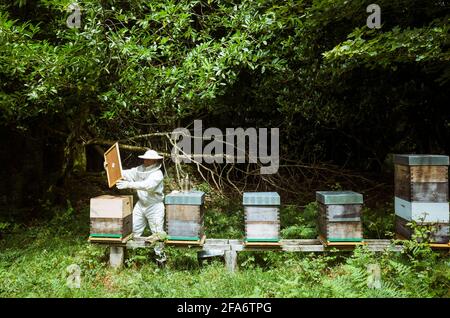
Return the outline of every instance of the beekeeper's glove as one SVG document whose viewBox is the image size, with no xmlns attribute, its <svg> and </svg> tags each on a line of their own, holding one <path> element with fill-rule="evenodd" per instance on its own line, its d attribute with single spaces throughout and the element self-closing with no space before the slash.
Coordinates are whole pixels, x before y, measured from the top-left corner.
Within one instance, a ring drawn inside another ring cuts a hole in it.
<svg viewBox="0 0 450 318">
<path fill-rule="evenodd" d="M 125 189 L 130 188 L 130 182 L 123 180 L 119 180 L 118 182 L 117 180 L 116 187 L 119 189 Z"/>
</svg>

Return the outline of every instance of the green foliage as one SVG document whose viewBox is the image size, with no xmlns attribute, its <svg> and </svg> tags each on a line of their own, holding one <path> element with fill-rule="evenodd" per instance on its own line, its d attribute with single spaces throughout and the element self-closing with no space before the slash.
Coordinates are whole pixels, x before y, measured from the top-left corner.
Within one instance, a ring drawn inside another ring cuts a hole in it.
<svg viewBox="0 0 450 318">
<path fill-rule="evenodd" d="M 0 1 L 0 120 L 3 126 L 27 137 L 33 130 L 37 145 L 54 145 L 52 151 L 65 158 L 56 169 L 63 177 L 76 163 L 76 147 L 93 137 L 122 140 L 157 129 L 172 129 L 198 118 L 229 127 L 249 125 L 281 128 L 282 157 L 313 162 L 328 160 L 365 169 L 381 167 L 389 152 L 444 152 L 449 139 L 446 92 L 450 76 L 448 65 L 448 17 L 443 1 L 381 0 L 383 27 L 377 30 L 365 28 L 367 1 L 329 0 L 299 1 L 248 0 L 240 1 L 103 1 L 85 0 L 79 2 L 82 8 L 82 28 L 70 30 L 66 25 L 68 0 Z M 167 269 L 158 269 L 151 250 L 130 251 L 124 270 L 114 272 L 107 267 L 107 248 L 89 245 L 86 241 L 88 230 L 88 209 L 76 210 L 70 201 L 63 207 L 54 208 L 51 202 L 44 200 L 41 208 L 53 218 L 10 226 L 11 220 L 0 220 L 0 297 L 277 297 L 449 297 L 450 265 L 447 257 L 431 250 L 426 244 L 430 230 L 421 226 L 411 241 L 404 242 L 404 253 L 373 253 L 361 247 L 343 257 L 333 254 L 244 253 L 238 256 L 242 271 L 232 276 L 217 262 L 199 267 L 194 250 L 166 249 L 169 257 Z M 243 238 L 243 211 L 239 200 L 214 193 L 208 184 L 200 184 L 197 188 L 207 193 L 205 224 L 207 237 Z M 295 206 L 283 206 L 281 210 L 282 236 L 286 238 L 312 238 L 316 236 L 317 206 L 312 202 L 302 210 Z M 364 236 L 377 238 L 388 237 L 393 230 L 392 206 L 363 210 Z M 66 267 L 76 263 L 82 268 L 82 289 L 72 290 L 66 286 Z M 368 263 L 381 265 L 382 289 L 368 289 Z M 43 182 L 53 186 L 55 181 L 52 176 Z M 342 189 L 338 181 L 331 188 Z M 167 181 L 172 188 L 176 188 L 172 179 Z"/>
<path fill-rule="evenodd" d="M 282 228 L 280 233 L 282 238 L 288 239 L 301 238 L 316 238 L 318 233 L 317 228 L 316 222 L 318 213 L 318 207 L 316 202 L 312 202 L 305 206 L 304 210 L 301 212 L 299 212 L 296 206 L 286 206 L 282 208 L 280 212 L 281 218 L 281 224 Z"/>
<path fill-rule="evenodd" d="M 387 153 L 404 149 L 418 151 L 429 146 L 422 132 L 427 131 L 436 137 L 434 149 L 441 149 L 448 138 L 448 122 L 440 111 L 446 100 L 443 87 L 449 80 L 447 43 L 448 19 L 441 0 L 424 3 L 411 0 L 377 2 L 383 10 L 383 27 L 377 30 L 370 30 L 365 26 L 369 1 L 326 0 L 277 2 L 272 0 L 244 1 L 130 1 L 126 2 L 85 0 L 79 2 L 82 9 L 82 28 L 70 30 L 65 23 L 69 1 L 61 0 L 29 1 L 0 1 L 0 106 L 2 123 L 24 134 L 32 127 L 43 128 L 51 137 L 64 139 L 68 157 L 71 147 L 88 136 L 124 139 L 148 132 L 149 121 L 163 129 L 187 124 L 200 117 L 229 126 L 244 125 L 251 114 L 255 125 L 281 127 L 285 154 L 306 160 L 331 159 L 363 168 L 380 167 Z"/>
<path fill-rule="evenodd" d="M 394 228 L 395 215 L 393 205 L 392 203 L 388 203 L 372 209 L 364 206 L 362 210 L 363 236 L 373 238 L 392 238 L 395 229 Z"/>
<path fill-rule="evenodd" d="M 153 249 L 129 250 L 124 268 L 120 270 L 111 270 L 108 265 L 109 248 L 90 244 L 86 240 L 88 229 L 78 225 L 85 223 L 87 211 L 81 212 L 86 215 L 82 217 L 69 212 L 70 208 L 54 217 L 67 222 L 66 231 L 55 232 L 52 221 L 28 226 L 27 230 L 8 233 L 0 243 L 0 297 L 282 297 L 449 297 L 449 281 L 450 274 L 448 257 L 430 250 L 414 253 L 407 249 L 403 254 L 388 251 L 381 253 L 370 252 L 364 247 L 357 247 L 354 252 L 298 253 L 256 252 L 240 252 L 238 259 L 240 270 L 232 275 L 226 271 L 222 260 L 218 259 L 200 266 L 195 250 L 166 247 L 168 262 L 163 270 L 156 265 Z M 367 287 L 367 264 L 378 264 L 381 269 L 382 289 L 371 289 Z M 75 264 L 81 267 L 81 289 L 70 289 L 67 285 L 67 266 Z M 304 215 L 314 215 L 316 208 L 311 204 L 305 208 Z M 218 232 L 211 235 L 222 234 Z"/>
</svg>

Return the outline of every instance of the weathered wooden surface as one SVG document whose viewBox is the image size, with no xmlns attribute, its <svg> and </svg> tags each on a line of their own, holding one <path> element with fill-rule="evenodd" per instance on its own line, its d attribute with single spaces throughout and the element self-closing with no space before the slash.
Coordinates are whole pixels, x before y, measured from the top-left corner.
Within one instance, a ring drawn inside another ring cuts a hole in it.
<svg viewBox="0 0 450 318">
<path fill-rule="evenodd" d="M 131 214 L 133 207 L 133 196 L 129 195 L 117 196 L 107 195 L 103 195 L 90 199 L 90 218 L 121 218 Z"/>
<path fill-rule="evenodd" d="M 410 166 L 411 182 L 448 182 L 448 166 Z"/>
<path fill-rule="evenodd" d="M 346 240 L 350 239 L 357 240 L 362 239 L 362 225 L 360 216 L 361 214 L 362 205 L 358 204 L 326 205 L 319 202 L 319 211 L 318 222 L 319 232 L 327 241 Z"/>
<path fill-rule="evenodd" d="M 246 236 L 247 239 L 279 239 L 279 232 L 280 226 L 278 222 L 273 222 L 267 223 L 261 222 L 255 223 L 257 222 L 251 223 L 247 222 L 245 226 Z"/>
<path fill-rule="evenodd" d="M 265 240 L 269 239 L 274 240 L 279 240 L 280 225 L 279 216 L 279 207 L 274 205 L 265 205 L 261 204 L 256 206 L 248 205 L 244 205 L 245 219 L 245 227 L 246 239 L 251 240 Z M 269 196 L 269 199 L 263 196 L 253 198 L 253 200 L 248 199 L 247 201 L 254 201 L 258 199 L 262 199 L 267 200 L 271 199 L 276 200 Z M 251 195 L 264 194 L 266 193 L 254 193 Z M 274 198 L 277 198 L 278 194 L 274 193 Z"/>
<path fill-rule="evenodd" d="M 90 234 L 116 234 L 120 235 L 124 237 L 132 233 L 132 215 L 130 214 L 123 218 L 90 218 Z"/>
<path fill-rule="evenodd" d="M 350 251 L 354 249 L 354 246 L 340 246 L 326 247 L 317 239 L 302 239 L 280 240 L 280 246 L 260 246 L 260 247 L 248 245 L 242 240 L 222 239 L 206 239 L 203 246 L 195 246 L 181 245 L 177 247 L 189 248 L 198 250 L 209 251 L 223 251 L 226 267 L 230 272 L 234 272 L 238 269 L 237 262 L 237 252 L 244 251 L 273 251 L 296 252 L 313 252 L 336 251 Z M 121 245 L 111 245 L 110 254 L 110 265 L 115 268 L 119 268 L 123 265 L 125 254 L 125 249 L 145 248 L 152 247 L 149 243 L 145 241 L 146 237 L 140 237 Z M 365 242 L 368 249 L 372 251 L 379 252 L 389 250 L 397 252 L 401 251 L 403 247 L 400 245 L 393 245 L 390 240 L 376 239 L 366 239 Z"/>
<path fill-rule="evenodd" d="M 166 224 L 167 232 L 170 237 L 196 237 L 201 238 L 204 233 L 204 209 L 202 205 L 186 204 L 188 205 L 178 204 L 170 204 L 166 206 Z M 201 200 L 200 193 L 195 195 L 188 193 L 190 196 L 174 197 L 174 200 L 186 200 L 190 199 Z"/>
<path fill-rule="evenodd" d="M 448 202 L 448 182 L 427 182 L 425 183 L 411 183 L 411 197 L 410 201 L 425 202 Z"/>
<path fill-rule="evenodd" d="M 439 223 L 432 225 L 436 228 L 431 234 L 430 241 L 434 243 L 449 243 L 449 235 L 450 227 L 448 223 Z M 400 217 L 396 216 L 395 223 L 395 227 L 396 233 L 407 239 L 410 239 L 413 233 L 412 229 L 407 225 L 410 221 L 404 219 Z"/>
<path fill-rule="evenodd" d="M 448 169 L 444 166 L 421 166 L 413 167 L 401 165 L 395 165 L 395 196 L 403 199 L 407 201 L 428 202 L 448 202 Z M 438 175 L 440 170 L 444 175 Z"/>
<path fill-rule="evenodd" d="M 362 239 L 362 225 L 361 221 L 341 222 L 332 222 L 328 221 L 325 217 L 319 215 L 319 226 L 320 234 L 326 239 L 330 241 L 332 240 L 341 239 L 345 240 L 348 239 Z"/>
<path fill-rule="evenodd" d="M 116 238 L 106 237 L 89 237 L 88 241 L 91 243 L 95 243 L 100 244 L 114 246 L 123 246 L 132 238 L 132 234 L 127 235 L 129 236 Z"/>
<path fill-rule="evenodd" d="M 118 269 L 122 267 L 125 259 L 125 248 L 122 246 L 111 246 L 110 249 L 110 265 L 113 269 L 114 268 Z"/>
<path fill-rule="evenodd" d="M 200 247 L 192 246 L 188 248 L 207 250 L 223 250 L 250 251 L 273 250 L 292 252 L 321 252 L 335 249 L 340 250 L 340 247 L 327 248 L 317 239 L 290 239 L 280 240 L 281 249 L 278 247 L 267 246 L 263 248 L 260 248 L 252 246 L 247 246 L 243 240 L 233 239 L 206 239 L 204 245 Z M 401 251 L 402 246 L 398 245 L 395 246 L 391 245 L 391 241 L 386 239 L 365 239 L 366 245 L 369 250 L 376 251 L 381 251 L 388 249 L 395 251 Z M 142 248 L 150 247 L 149 243 L 145 242 L 145 238 L 136 238 L 127 242 L 125 246 L 129 249 Z M 348 248 L 343 247 L 342 250 L 348 250 Z"/>
<path fill-rule="evenodd" d="M 326 216 L 327 220 L 335 222 L 344 221 L 359 221 L 361 216 L 362 204 L 356 204 L 334 205 L 325 205 L 319 202 L 319 211 L 320 215 Z"/>
<path fill-rule="evenodd" d="M 246 206 L 244 207 L 245 217 L 246 221 L 278 221 L 279 217 L 279 209 L 278 207 L 270 206 Z"/>
<path fill-rule="evenodd" d="M 167 220 L 177 220 L 190 221 L 194 221 L 201 222 L 203 215 L 203 211 L 202 206 L 190 205 L 166 205 L 166 216 Z"/>
<path fill-rule="evenodd" d="M 237 261 L 237 254 L 236 250 L 230 250 L 232 249 L 225 251 L 224 256 L 225 260 L 225 264 L 226 268 L 229 272 L 236 272 L 238 268 Z"/>
<path fill-rule="evenodd" d="M 201 237 L 203 233 L 203 226 L 197 221 L 188 221 L 172 220 L 168 220 L 167 223 L 168 235 L 174 237 L 174 236 L 185 237 Z"/>
<path fill-rule="evenodd" d="M 206 238 L 206 236 L 204 235 L 198 240 L 193 241 L 173 240 L 167 240 L 165 243 L 168 245 L 175 245 L 179 246 L 181 245 L 196 246 L 200 246 L 204 245 Z"/>
<path fill-rule="evenodd" d="M 395 196 L 402 198 L 406 200 L 410 200 L 411 196 L 411 184 L 410 167 L 406 165 L 402 165 L 396 164 L 394 167 L 394 176 L 395 192 Z"/>
</svg>

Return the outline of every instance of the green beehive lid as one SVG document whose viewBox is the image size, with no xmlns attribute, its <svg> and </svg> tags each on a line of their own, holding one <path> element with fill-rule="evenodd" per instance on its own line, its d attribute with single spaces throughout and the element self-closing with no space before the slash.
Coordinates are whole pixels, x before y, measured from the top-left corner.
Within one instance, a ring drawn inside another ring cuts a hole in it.
<svg viewBox="0 0 450 318">
<path fill-rule="evenodd" d="M 243 195 L 243 205 L 280 205 L 280 197 L 278 193 L 276 192 L 245 192 Z"/>
<path fill-rule="evenodd" d="M 427 155 L 407 154 L 402 154 L 398 155 L 394 155 L 394 163 L 404 165 L 436 165 L 449 165 L 449 156 L 441 155 Z"/>
<path fill-rule="evenodd" d="M 327 205 L 334 204 L 363 204 L 363 195 L 352 191 L 316 191 L 316 197 L 317 201 Z"/>
<path fill-rule="evenodd" d="M 165 196 L 165 204 L 172 205 L 202 205 L 204 201 L 204 197 L 205 193 L 201 191 L 188 191 L 190 192 L 185 192 L 171 193 Z"/>
</svg>

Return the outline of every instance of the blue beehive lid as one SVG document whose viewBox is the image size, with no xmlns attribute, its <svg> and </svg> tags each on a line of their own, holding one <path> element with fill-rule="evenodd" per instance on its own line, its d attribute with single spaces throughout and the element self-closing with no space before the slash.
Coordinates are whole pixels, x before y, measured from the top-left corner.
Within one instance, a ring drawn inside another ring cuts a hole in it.
<svg viewBox="0 0 450 318">
<path fill-rule="evenodd" d="M 352 191 L 316 191 L 316 200 L 324 204 L 363 204 L 363 195 Z"/>
<path fill-rule="evenodd" d="M 180 192 L 167 194 L 165 197 L 165 204 L 172 205 L 202 205 L 204 201 L 204 197 L 205 193 L 201 191 L 190 191 L 188 192 Z"/>
<path fill-rule="evenodd" d="M 432 155 L 401 154 L 394 155 L 394 164 L 411 165 L 449 165 L 449 156 L 443 155 Z"/>
<path fill-rule="evenodd" d="M 280 205 L 280 197 L 278 193 L 276 192 L 244 192 L 243 197 L 243 205 Z"/>
</svg>

